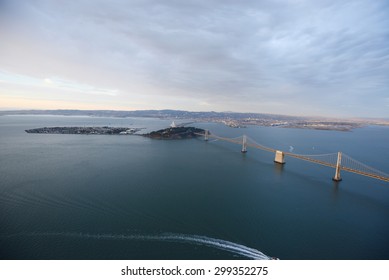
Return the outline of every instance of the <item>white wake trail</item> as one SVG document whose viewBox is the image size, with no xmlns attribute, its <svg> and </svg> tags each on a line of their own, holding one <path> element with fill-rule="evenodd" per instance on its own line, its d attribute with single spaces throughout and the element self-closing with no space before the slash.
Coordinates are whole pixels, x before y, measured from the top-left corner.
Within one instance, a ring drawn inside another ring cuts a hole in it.
<svg viewBox="0 0 389 280">
<path fill-rule="evenodd" d="M 243 245 L 220 239 L 212 238 L 206 236 L 194 235 L 181 234 L 167 233 L 152 235 L 130 234 L 131 235 L 108 234 L 89 234 L 85 233 L 63 232 L 32 232 L 34 233 L 18 234 L 12 236 L 22 235 L 33 236 L 58 236 L 78 238 L 98 239 L 125 240 L 155 241 L 164 242 L 175 242 L 198 245 L 206 246 L 233 253 L 252 259 L 267 260 L 272 258 L 257 250 Z"/>
</svg>

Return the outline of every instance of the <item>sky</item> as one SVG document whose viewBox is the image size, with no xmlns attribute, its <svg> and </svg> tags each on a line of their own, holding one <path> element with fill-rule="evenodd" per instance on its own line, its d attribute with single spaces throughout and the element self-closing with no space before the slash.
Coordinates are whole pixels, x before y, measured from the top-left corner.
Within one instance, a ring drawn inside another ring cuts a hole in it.
<svg viewBox="0 0 389 280">
<path fill-rule="evenodd" d="M 172 109 L 194 111 L 226 111 L 336 117 L 389 117 L 389 2 L 365 0 L 263 0 L 259 1 L 239 0 L 80 0 L 76 1 L 56 0 L 0 0 L 0 109 L 96 109 L 119 110 Z"/>
</svg>

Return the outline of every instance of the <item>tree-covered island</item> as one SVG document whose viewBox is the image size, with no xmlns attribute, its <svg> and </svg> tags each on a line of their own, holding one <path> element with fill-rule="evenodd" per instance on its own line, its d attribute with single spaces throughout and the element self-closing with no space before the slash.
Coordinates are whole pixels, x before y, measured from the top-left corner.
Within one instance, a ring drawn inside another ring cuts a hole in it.
<svg viewBox="0 0 389 280">
<path fill-rule="evenodd" d="M 168 128 L 151 132 L 146 134 L 142 134 L 143 136 L 148 137 L 154 139 L 185 139 L 199 137 L 200 135 L 198 134 L 204 134 L 205 130 L 199 128 L 191 127 L 170 127 Z"/>
</svg>

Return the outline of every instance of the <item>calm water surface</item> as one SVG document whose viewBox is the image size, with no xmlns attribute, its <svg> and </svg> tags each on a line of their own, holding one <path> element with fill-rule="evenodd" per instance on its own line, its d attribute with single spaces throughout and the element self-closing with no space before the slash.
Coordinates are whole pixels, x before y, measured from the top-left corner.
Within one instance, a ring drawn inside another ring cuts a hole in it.
<svg viewBox="0 0 389 280">
<path fill-rule="evenodd" d="M 240 146 L 218 141 L 205 142 L 199 139 L 183 140 L 154 140 L 138 136 L 78 135 L 58 135 L 26 134 L 25 129 L 47 126 L 118 126 L 145 127 L 144 132 L 167 127 L 172 121 L 136 118 L 129 119 L 45 116 L 2 116 L 0 120 L 0 258 L 5 259 L 220 259 L 261 258 L 261 253 L 283 259 L 389 259 L 389 184 L 354 174 L 342 173 L 343 181 L 339 183 L 332 182 L 333 169 L 289 158 L 284 166 L 272 163 L 274 155 L 267 152 L 250 149 L 247 154 L 240 154 Z M 341 151 L 364 163 L 389 173 L 389 129 L 384 127 L 370 127 L 344 132 L 258 127 L 236 129 L 217 124 L 197 123 L 197 127 L 208 129 L 221 136 L 234 137 L 246 134 L 261 144 L 287 151 L 292 146 L 297 154 L 317 154 Z"/>
</svg>

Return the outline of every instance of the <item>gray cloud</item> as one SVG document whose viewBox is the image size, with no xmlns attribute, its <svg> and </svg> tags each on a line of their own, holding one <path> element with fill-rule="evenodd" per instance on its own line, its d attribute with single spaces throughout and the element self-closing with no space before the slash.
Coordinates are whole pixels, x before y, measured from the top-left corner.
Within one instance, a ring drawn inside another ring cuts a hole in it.
<svg viewBox="0 0 389 280">
<path fill-rule="evenodd" d="M 130 108 L 167 108 L 197 110 L 225 110 L 296 114 L 311 114 L 388 117 L 389 63 L 389 6 L 381 1 L 335 1 L 331 0 L 309 1 L 209 1 L 123 1 L 119 0 L 111 1 L 9 1 L 1 1 L 0 24 L 0 70 L 37 79 L 60 79 L 84 86 L 77 93 L 66 96 L 59 92 L 57 98 L 77 103 L 78 99 L 85 100 L 81 93 L 89 88 L 118 92 L 110 99 L 110 104 L 124 104 Z M 90 101 L 100 105 L 104 101 L 97 96 Z"/>
</svg>

